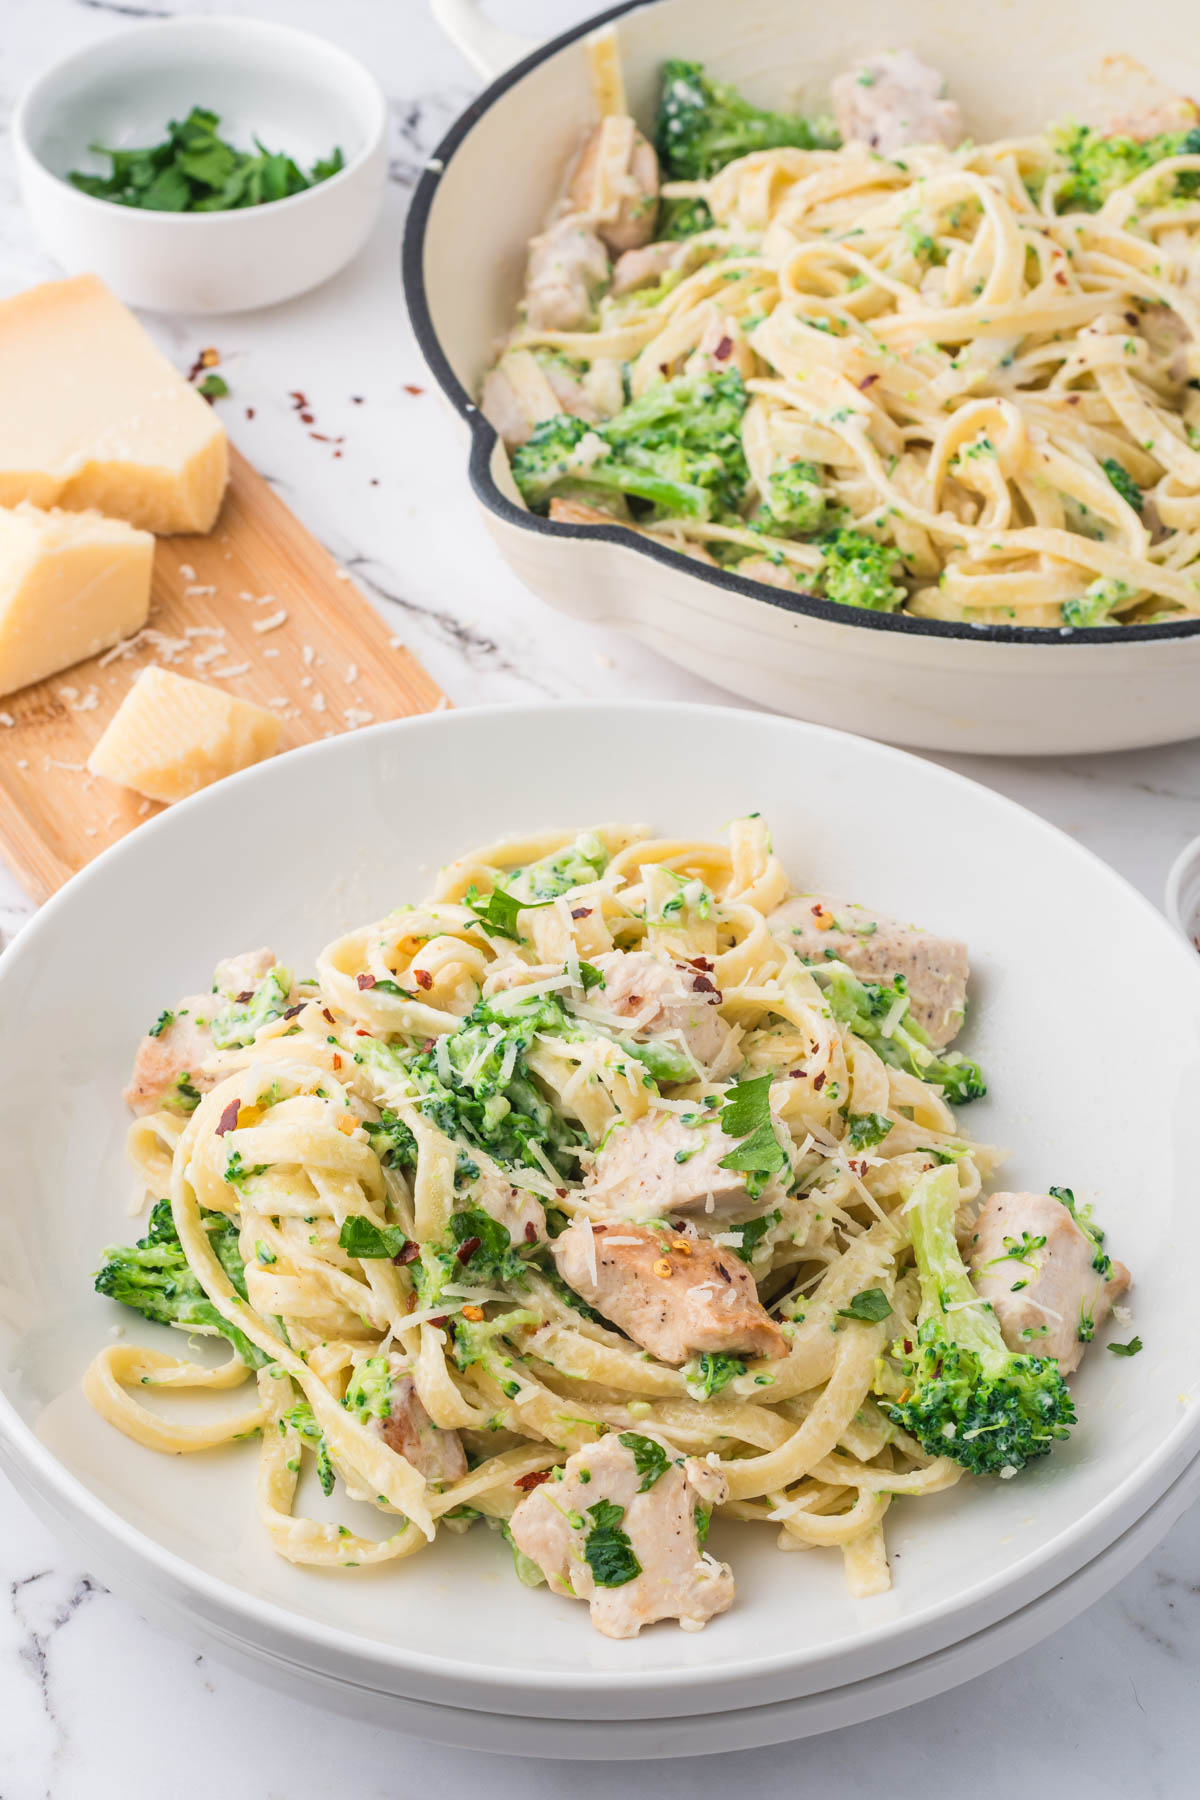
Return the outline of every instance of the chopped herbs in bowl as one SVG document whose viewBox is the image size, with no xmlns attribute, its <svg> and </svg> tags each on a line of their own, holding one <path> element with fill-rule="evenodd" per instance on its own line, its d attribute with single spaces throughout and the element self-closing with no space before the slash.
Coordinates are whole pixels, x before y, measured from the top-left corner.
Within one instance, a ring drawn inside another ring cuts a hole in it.
<svg viewBox="0 0 1200 1800">
<path fill-rule="evenodd" d="M 228 211 L 267 204 L 306 191 L 341 171 L 346 166 L 340 146 L 314 163 L 307 175 L 291 156 L 268 150 L 255 135 L 253 151 L 240 150 L 218 135 L 220 116 L 207 108 L 194 106 L 183 121 L 170 121 L 163 142 L 142 148 L 118 149 L 95 143 L 89 149 L 112 160 L 108 176 L 75 170 L 67 176 L 74 188 L 93 197 L 144 210 L 175 213 Z"/>
</svg>

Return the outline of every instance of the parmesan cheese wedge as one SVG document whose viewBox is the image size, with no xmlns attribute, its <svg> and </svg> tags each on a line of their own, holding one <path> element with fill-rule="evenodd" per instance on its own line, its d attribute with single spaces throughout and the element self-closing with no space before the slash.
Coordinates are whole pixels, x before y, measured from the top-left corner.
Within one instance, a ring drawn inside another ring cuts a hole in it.
<svg viewBox="0 0 1200 1800">
<path fill-rule="evenodd" d="M 88 759 L 88 771 L 159 801 L 174 802 L 221 778 L 276 753 L 283 725 L 274 713 L 209 686 L 153 665 L 142 670 Z"/>
<path fill-rule="evenodd" d="M 143 626 L 148 616 L 154 539 L 150 534 L 92 512 L 44 511 L 24 503 L 9 511 L 0 510 L 0 695 L 14 691 L 106 649 Z"/>
<path fill-rule="evenodd" d="M 207 532 L 215 521 L 228 477 L 227 440 L 214 411 L 157 349 L 136 319 L 94 275 L 40 285 L 0 302 L 0 504 L 13 505 L 24 500 L 76 510 L 93 508 L 155 533 Z"/>
</svg>

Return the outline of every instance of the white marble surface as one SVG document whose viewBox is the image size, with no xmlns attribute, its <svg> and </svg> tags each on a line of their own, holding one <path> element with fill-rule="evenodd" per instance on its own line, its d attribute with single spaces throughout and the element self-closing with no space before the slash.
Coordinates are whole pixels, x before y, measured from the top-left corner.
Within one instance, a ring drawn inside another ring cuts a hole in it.
<svg viewBox="0 0 1200 1800">
<path fill-rule="evenodd" d="M 386 211 L 371 245 L 354 266 L 320 292 L 272 312 L 217 322 L 152 321 L 152 330 L 183 365 L 207 342 L 219 344 L 233 395 L 221 408 L 232 435 L 360 581 L 456 703 L 577 695 L 724 698 L 631 642 L 560 619 L 528 596 L 501 564 L 472 509 L 450 424 L 427 385 L 405 325 L 397 271 L 398 235 L 415 170 L 476 85 L 469 71 L 435 33 L 422 0 L 228 0 L 213 6 L 166 0 L 0 0 L 0 110 L 6 120 L 19 89 L 53 55 L 161 13 L 228 11 L 285 19 L 331 35 L 377 70 L 393 105 L 393 153 Z M 248 1684 L 149 1627 L 124 1600 L 103 1590 L 0 1480 L 0 1800 L 137 1800 L 161 1792 L 219 1794 L 223 1800 L 312 1800 L 340 1790 L 373 1800 L 484 1782 L 497 1798 L 611 1793 L 611 1770 L 481 1758 L 350 1725 Z M 898 1716 L 818 1740 L 744 1756 L 738 1778 L 768 1796 L 888 1788 L 900 1800 L 1002 1777 L 1008 1790 L 1140 1800 L 1193 1793 L 1200 1741 L 1195 1672 L 1200 1656 L 1200 1509 L 1192 1509 L 1147 1563 L 1090 1612 L 1015 1664 Z M 1049 763 L 957 758 L 955 766 L 1016 798 L 1080 838 L 1157 901 L 1171 857 L 1200 827 L 1200 743 L 1158 751 Z M 26 229 L 6 145 L 0 157 L 0 292 L 53 274 Z M 709 1759 L 619 1771 L 618 1792 L 712 1797 L 725 1790 L 733 1765 Z M 514 27 L 542 33 L 593 10 L 575 0 L 494 0 L 495 15 Z M 341 461 L 305 433 L 287 396 L 296 387 L 308 394 L 322 431 L 347 434 Z M 32 907 L 0 866 L 0 942 L 19 928 Z"/>
</svg>

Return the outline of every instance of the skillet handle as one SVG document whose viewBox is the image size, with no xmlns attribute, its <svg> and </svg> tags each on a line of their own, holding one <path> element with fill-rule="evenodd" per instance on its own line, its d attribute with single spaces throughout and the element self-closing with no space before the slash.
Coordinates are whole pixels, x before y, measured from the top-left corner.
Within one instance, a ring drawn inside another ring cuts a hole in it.
<svg viewBox="0 0 1200 1800">
<path fill-rule="evenodd" d="M 536 47 L 536 41 L 497 26 L 483 15 L 478 0 L 430 0 L 435 21 L 445 35 L 479 74 L 490 79 L 515 63 Z"/>
</svg>

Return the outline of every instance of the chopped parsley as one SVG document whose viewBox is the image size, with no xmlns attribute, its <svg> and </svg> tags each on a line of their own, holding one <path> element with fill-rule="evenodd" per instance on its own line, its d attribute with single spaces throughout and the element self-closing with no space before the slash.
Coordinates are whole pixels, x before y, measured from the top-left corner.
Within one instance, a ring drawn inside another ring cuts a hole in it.
<svg viewBox="0 0 1200 1800">
<path fill-rule="evenodd" d="M 618 1441 L 633 1454 L 637 1472 L 641 1478 L 638 1493 L 645 1493 L 653 1487 L 670 1466 L 671 1460 L 662 1445 L 654 1440 L 633 1432 L 620 1433 Z"/>
<path fill-rule="evenodd" d="M 747 1174 L 746 1190 L 751 1197 L 760 1196 L 772 1175 L 789 1167 L 788 1156 L 776 1134 L 770 1111 L 769 1095 L 772 1079 L 769 1074 L 736 1084 L 726 1093 L 720 1117 L 721 1126 L 726 1135 L 744 1140 L 719 1162 L 719 1168 Z"/>
<path fill-rule="evenodd" d="M 893 1123 L 885 1114 L 870 1112 L 861 1114 L 848 1114 L 848 1125 L 847 1140 L 850 1147 L 856 1151 L 871 1147 L 881 1142 L 891 1132 Z"/>
<path fill-rule="evenodd" d="M 609 1500 L 600 1500 L 586 1510 L 593 1524 L 585 1542 L 584 1555 L 591 1569 L 597 1587 L 613 1588 L 622 1586 L 637 1578 L 642 1572 L 628 1536 L 620 1527 L 626 1510 Z"/>
<path fill-rule="evenodd" d="M 836 1316 L 864 1322 L 879 1322 L 888 1317 L 893 1309 L 890 1301 L 882 1289 L 876 1287 L 861 1291 L 852 1298 L 848 1306 L 839 1310 Z"/>
</svg>

